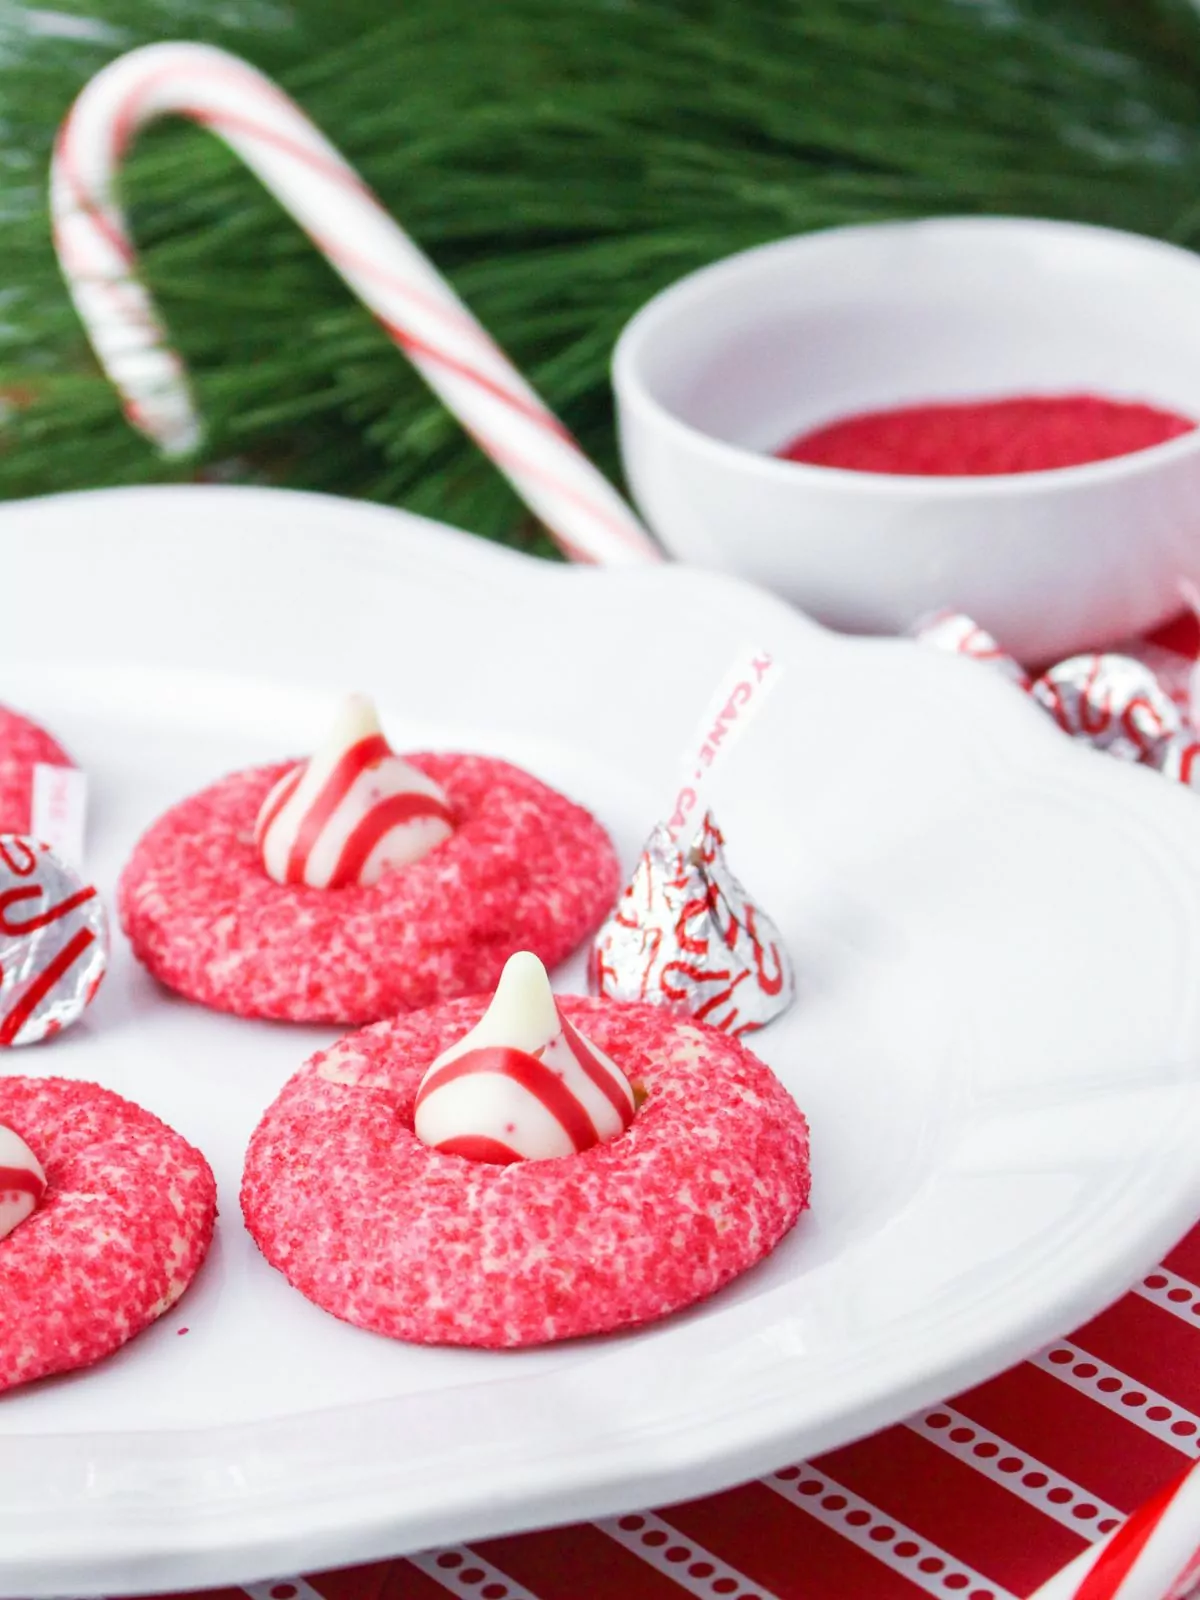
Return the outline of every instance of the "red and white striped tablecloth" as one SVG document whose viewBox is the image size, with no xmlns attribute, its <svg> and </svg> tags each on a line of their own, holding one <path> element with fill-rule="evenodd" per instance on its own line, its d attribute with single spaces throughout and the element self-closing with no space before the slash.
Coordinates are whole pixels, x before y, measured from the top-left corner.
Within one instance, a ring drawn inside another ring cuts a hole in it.
<svg viewBox="0 0 1200 1600">
<path fill-rule="evenodd" d="M 1200 1455 L 1200 1225 L 1124 1297 L 1092 1321 L 1001 1376 L 865 1440 L 715 1496 L 619 1518 L 425 1552 L 409 1558 L 209 1594 L 213 1600 L 428 1600 L 684 1600 L 995 1600 L 1025 1600 L 1039 1584 Z M 1154 635 L 1137 649 L 1181 700 L 1200 650 L 1200 625 L 1190 616 Z"/>
</svg>

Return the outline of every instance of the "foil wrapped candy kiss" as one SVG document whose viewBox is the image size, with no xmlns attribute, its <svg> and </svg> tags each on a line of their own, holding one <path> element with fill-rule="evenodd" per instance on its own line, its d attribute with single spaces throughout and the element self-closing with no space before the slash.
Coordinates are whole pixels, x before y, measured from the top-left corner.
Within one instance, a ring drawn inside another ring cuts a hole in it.
<svg viewBox="0 0 1200 1600">
<path fill-rule="evenodd" d="M 631 880 L 593 947 L 589 980 L 595 993 L 612 999 L 664 1004 L 736 1036 L 758 1029 L 788 1008 L 796 991 L 791 962 L 776 925 L 753 902 L 726 862 L 722 836 L 710 811 L 690 844 L 681 847 L 662 824 L 649 837 Z"/>
<path fill-rule="evenodd" d="M 1070 735 L 1119 758 L 1149 766 L 1190 787 L 1200 788 L 1200 738 L 1149 666 L 1131 656 L 1115 653 L 1086 653 L 1063 660 L 1033 679 L 986 631 L 962 614 L 943 613 L 917 626 L 914 635 L 919 642 L 980 661 L 999 671 L 1027 692 Z"/>
<path fill-rule="evenodd" d="M 752 650 L 723 683 L 705 719 L 696 759 L 686 765 L 684 782 L 666 819 L 655 826 L 616 908 L 598 934 L 591 953 L 588 982 L 593 992 L 609 999 L 659 1004 L 737 1036 L 755 1031 L 788 1009 L 796 994 L 792 965 L 777 926 L 752 900 L 727 863 L 722 836 L 710 811 L 699 802 L 710 769 L 729 749 L 776 683 L 779 672 L 768 653 Z"/>
<path fill-rule="evenodd" d="M 28 1045 L 49 1038 L 78 1020 L 98 989 L 107 967 L 108 929 L 104 907 L 97 892 L 47 846 L 25 835 L 0 834 L 0 1047 Z"/>
</svg>

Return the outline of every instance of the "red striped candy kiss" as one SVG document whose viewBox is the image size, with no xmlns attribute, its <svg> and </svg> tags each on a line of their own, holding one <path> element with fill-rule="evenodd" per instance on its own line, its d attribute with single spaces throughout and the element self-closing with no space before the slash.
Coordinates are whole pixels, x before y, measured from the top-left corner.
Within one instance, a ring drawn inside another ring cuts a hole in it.
<svg viewBox="0 0 1200 1600">
<path fill-rule="evenodd" d="M 1029 689 L 1032 680 L 1018 662 L 1001 648 L 994 637 L 965 614 L 944 610 L 922 619 L 914 626 L 913 635 L 918 642 L 949 653 L 963 655 L 991 666 L 1022 688 Z"/>
<path fill-rule="evenodd" d="M 46 1177 L 41 1164 L 22 1138 L 8 1126 L 0 1123 L 0 1240 L 6 1237 L 35 1211 L 46 1189 Z"/>
<path fill-rule="evenodd" d="M 591 991 L 608 1000 L 661 1004 L 738 1038 L 765 1025 L 790 1007 L 797 992 L 793 967 L 778 927 L 752 900 L 728 866 L 722 836 L 710 811 L 688 846 L 675 843 L 667 826 L 660 823 L 649 837 L 634 873 L 611 915 L 598 932 L 588 961 Z"/>
<path fill-rule="evenodd" d="M 508 960 L 489 1008 L 477 1026 L 435 1060 L 422 1081 L 415 1104 L 414 1128 L 420 1140 L 440 1152 L 500 1164 L 573 1155 L 617 1136 L 631 1125 L 635 1110 L 634 1090 L 622 1070 L 573 1027 L 558 1008 L 544 965 L 534 954 L 520 951 Z"/>
<path fill-rule="evenodd" d="M 107 915 L 99 894 L 45 844 L 25 835 L 0 834 L 0 1047 L 21 1046 L 47 1039 L 77 1021 L 99 988 L 107 967 L 108 941 Z"/>
<path fill-rule="evenodd" d="M 1031 697 L 1050 713 L 1065 732 L 1121 758 L 1161 767 L 1169 745 L 1184 732 L 1180 709 L 1162 687 L 1153 671 L 1141 660 L 1115 653 L 1089 653 L 1068 658 L 1053 665 L 1032 684 Z"/>
<path fill-rule="evenodd" d="M 366 697 L 354 695 L 347 698 L 325 746 L 307 762 L 292 768 L 270 791 L 256 820 L 255 839 L 266 872 L 276 883 L 326 889 L 373 885 L 389 870 L 409 864 L 430 852 L 454 831 L 447 797 L 437 784 L 393 753 L 383 736 L 374 707 Z"/>
<path fill-rule="evenodd" d="M 1164 775 L 1193 788 L 1200 788 L 1200 743 L 1192 733 L 1181 733 L 1169 739 L 1164 749 L 1161 769 Z"/>
</svg>

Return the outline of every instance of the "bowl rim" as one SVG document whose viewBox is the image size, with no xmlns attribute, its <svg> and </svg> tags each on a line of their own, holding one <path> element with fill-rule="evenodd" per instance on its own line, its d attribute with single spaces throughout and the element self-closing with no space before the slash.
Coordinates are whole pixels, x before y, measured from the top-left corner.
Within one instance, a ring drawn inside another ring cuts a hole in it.
<svg viewBox="0 0 1200 1600">
<path fill-rule="evenodd" d="M 952 235 L 999 232 L 1069 235 L 1171 259 L 1200 275 L 1200 256 L 1175 244 L 1138 233 L 1093 224 L 1013 215 L 946 215 L 905 220 L 857 223 L 809 230 L 734 252 L 687 274 L 653 294 L 622 327 L 613 349 L 609 373 L 619 412 L 633 412 L 686 447 L 766 483 L 816 488 L 837 493 L 950 500 L 1066 492 L 1148 473 L 1200 453 L 1200 414 L 1192 431 L 1161 443 L 1090 463 L 1005 474 L 947 475 L 887 473 L 791 461 L 722 440 L 688 423 L 654 397 L 641 375 L 645 350 L 664 324 L 720 280 L 738 278 L 747 268 L 792 253 L 800 253 L 833 237 L 887 233 L 942 232 Z"/>
</svg>

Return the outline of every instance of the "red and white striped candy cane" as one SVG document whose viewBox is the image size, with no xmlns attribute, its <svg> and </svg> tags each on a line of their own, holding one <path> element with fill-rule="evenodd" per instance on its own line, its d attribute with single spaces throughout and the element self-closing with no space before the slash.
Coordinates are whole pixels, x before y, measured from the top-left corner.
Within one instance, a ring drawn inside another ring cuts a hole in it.
<svg viewBox="0 0 1200 1600">
<path fill-rule="evenodd" d="M 147 46 L 113 61 L 83 89 L 59 131 L 52 166 L 51 197 L 56 243 L 66 281 L 100 361 L 122 396 L 127 417 L 168 454 L 185 454 L 199 442 L 201 431 L 182 362 L 170 346 L 152 300 L 136 276 L 136 259 L 115 191 L 115 173 L 135 132 L 156 117 L 178 113 L 212 129 L 243 159 L 307 233 L 545 525 L 566 553 L 577 560 L 608 564 L 656 561 L 662 556 L 634 514 L 336 149 L 270 80 L 242 60 L 216 48 L 180 43 Z"/>
<path fill-rule="evenodd" d="M 1131 1515 L 1115 1532 L 1088 1550 L 1038 1589 L 1031 1600 L 1186 1600 L 1200 1587 L 1200 1463 L 1196 1463 Z"/>
</svg>

